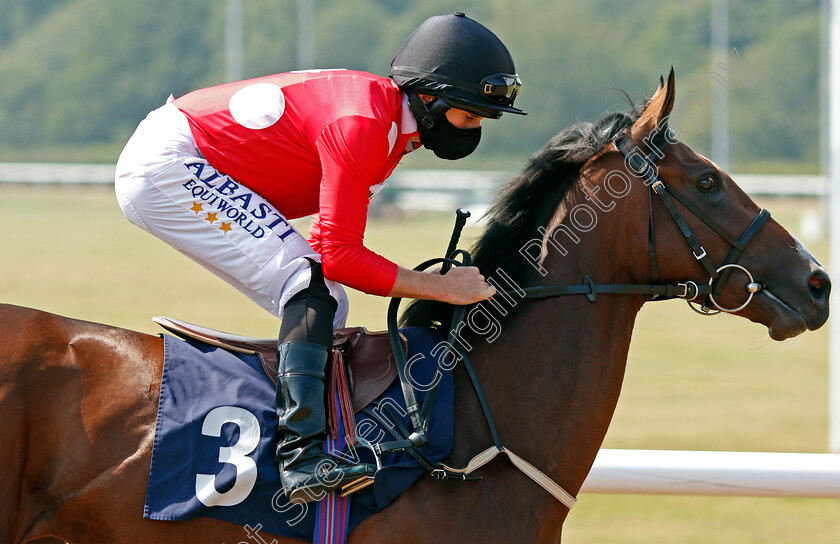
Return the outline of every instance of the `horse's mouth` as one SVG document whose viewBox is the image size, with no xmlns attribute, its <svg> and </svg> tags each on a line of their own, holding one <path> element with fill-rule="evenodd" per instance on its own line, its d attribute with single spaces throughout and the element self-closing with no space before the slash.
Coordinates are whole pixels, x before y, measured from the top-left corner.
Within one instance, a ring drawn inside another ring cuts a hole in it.
<svg viewBox="0 0 840 544">
<path fill-rule="evenodd" d="M 773 340 L 782 341 L 796 336 L 808 330 L 818 328 L 822 323 L 813 326 L 800 312 L 765 287 L 756 294 L 755 301 L 767 309 L 766 315 L 771 315 L 768 327 L 768 333 Z"/>
</svg>

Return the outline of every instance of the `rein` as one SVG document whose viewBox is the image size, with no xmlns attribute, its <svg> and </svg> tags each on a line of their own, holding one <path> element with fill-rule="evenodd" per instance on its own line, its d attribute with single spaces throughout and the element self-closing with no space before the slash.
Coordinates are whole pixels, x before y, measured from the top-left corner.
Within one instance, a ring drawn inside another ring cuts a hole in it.
<svg viewBox="0 0 840 544">
<path fill-rule="evenodd" d="M 388 308 L 387 320 L 390 339 L 409 417 L 413 427 L 412 432 L 405 428 L 389 404 L 384 407 L 397 427 L 392 426 L 382 415 L 372 410 L 364 409 L 363 412 L 379 421 L 382 427 L 388 430 L 396 440 L 369 446 L 377 457 L 406 450 L 428 472 L 437 479 L 476 480 L 472 473 L 500 454 L 505 454 L 517 468 L 571 510 L 577 499 L 541 471 L 502 445 L 489 407 L 477 377 L 466 353 L 460 343 L 455 341 L 467 310 L 467 306 L 454 306 L 452 324 L 447 337 L 449 350 L 443 356 L 451 354 L 459 358 L 470 378 L 488 425 L 494 444 L 471 459 L 464 468 L 454 468 L 441 463 L 434 464 L 420 449 L 428 443 L 426 433 L 430 411 L 436 391 L 436 387 L 428 391 L 422 407 L 417 400 L 412 385 L 405 376 L 407 360 L 399 339 L 397 316 L 401 298 L 392 298 Z M 471 266 L 471 256 L 466 250 L 453 250 L 451 257 L 430 259 L 419 265 L 413 270 L 422 271 L 436 264 L 447 266 Z M 461 254 L 462 262 L 452 258 Z"/>
<path fill-rule="evenodd" d="M 689 200 L 675 191 L 669 191 L 664 180 L 659 176 L 656 161 L 664 157 L 664 149 L 674 133 L 666 127 L 661 131 L 652 132 L 646 142 L 652 152 L 645 156 L 639 153 L 626 133 L 621 133 L 611 141 L 624 156 L 626 164 L 643 180 L 650 192 L 650 212 L 648 246 L 652 284 L 596 284 L 589 274 L 584 276 L 582 284 L 527 287 L 501 293 L 527 299 L 538 299 L 570 295 L 584 295 L 594 303 L 598 294 L 632 294 L 649 296 L 649 300 L 685 299 L 693 310 L 704 315 L 711 315 L 722 312 L 735 313 L 746 307 L 762 287 L 747 269 L 736 262 L 771 215 L 765 208 L 761 210 L 742 234 L 737 239 L 718 223 Z M 494 444 L 471 459 L 465 468 L 455 468 L 431 462 L 421 449 L 427 443 L 428 415 L 436 389 L 428 391 L 422 407 L 417 400 L 413 388 L 406 376 L 407 359 L 399 339 L 397 316 L 401 298 L 393 298 L 390 303 L 387 318 L 390 339 L 412 429 L 405 428 L 394 414 L 390 413 L 397 426 L 393 426 L 374 410 L 365 413 L 377 419 L 396 440 L 369 446 L 377 457 L 390 453 L 406 451 L 433 476 L 439 479 L 476 480 L 472 473 L 501 453 L 505 453 L 515 466 L 570 509 L 577 502 L 575 498 L 538 469 L 502 445 L 487 402 L 468 357 L 460 342 L 455 341 L 463 322 L 467 306 L 454 306 L 452 323 L 447 338 L 449 349 L 444 355 L 453 355 L 460 358 L 474 388 L 489 427 Z M 654 193 L 664 205 L 685 239 L 693 255 L 710 276 L 708 284 L 700 285 L 690 280 L 674 284 L 659 284 L 653 224 L 653 197 Z M 723 265 L 716 267 L 686 222 L 673 200 L 678 202 L 732 246 Z M 735 308 L 724 308 L 717 300 L 733 268 L 740 270 L 749 278 L 747 301 Z M 455 249 L 465 217 L 459 209 L 459 218 L 445 258 L 430 259 L 414 268 L 420 272 L 436 264 L 443 264 L 442 274 L 452 266 L 471 266 L 471 256 L 467 251 Z M 695 300 L 703 295 L 708 299 L 701 304 Z M 462 261 L 454 260 L 460 254 Z"/>
</svg>

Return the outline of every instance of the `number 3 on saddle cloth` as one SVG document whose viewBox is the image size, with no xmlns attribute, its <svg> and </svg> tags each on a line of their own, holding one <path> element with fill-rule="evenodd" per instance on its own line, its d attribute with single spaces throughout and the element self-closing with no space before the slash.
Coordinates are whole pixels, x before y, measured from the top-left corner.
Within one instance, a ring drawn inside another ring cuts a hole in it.
<svg viewBox="0 0 840 544">
<path fill-rule="evenodd" d="M 152 459 L 143 517 L 155 520 L 187 520 L 199 517 L 209 517 L 240 524 L 247 536 L 257 531 L 313 541 L 316 529 L 324 520 L 317 515 L 317 505 L 327 503 L 290 504 L 283 495 L 274 453 L 277 418 L 274 408 L 275 386 L 268 377 L 261 358 L 257 354 L 235 353 L 206 343 L 164 335 L 164 365 Z M 439 368 L 435 347 L 443 339 L 427 328 L 408 328 L 401 331 L 407 340 L 410 376 L 421 403 L 425 396 L 424 386 L 436 385 L 430 422 L 429 443 L 421 449 L 432 462 L 441 462 L 452 448 L 454 390 L 451 372 Z M 407 452 L 383 455 L 373 484 L 340 504 L 344 511 L 349 505 L 349 521 L 346 528 L 336 528 L 343 538 L 368 516 L 382 509 L 426 472 Z M 404 427 L 411 428 L 399 380 L 394 380 L 386 390 L 367 406 L 380 417 L 374 418 L 362 412 L 355 415 L 355 434 L 371 444 L 390 442 L 394 437 L 379 421 L 384 415 L 385 423 L 400 418 Z M 375 464 L 373 453 L 363 447 L 345 448 L 342 457 Z M 365 387 L 351 382 L 350 389 Z"/>
</svg>

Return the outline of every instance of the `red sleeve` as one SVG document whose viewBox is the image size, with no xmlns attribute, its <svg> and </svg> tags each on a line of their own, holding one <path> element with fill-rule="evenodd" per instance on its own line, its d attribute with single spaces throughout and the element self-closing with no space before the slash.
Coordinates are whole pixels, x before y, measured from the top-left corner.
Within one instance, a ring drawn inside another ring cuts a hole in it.
<svg viewBox="0 0 840 544">
<path fill-rule="evenodd" d="M 324 277 L 364 292 L 384 296 L 392 290 L 397 274 L 397 265 L 364 247 L 363 243 L 366 224 L 370 186 L 381 181 L 377 178 L 383 170 L 389 151 L 387 132 L 376 119 L 360 117 L 342 117 L 324 128 L 316 142 L 321 160 L 322 174 L 318 217 L 312 220 L 310 236 L 314 248 L 321 254 Z"/>
</svg>

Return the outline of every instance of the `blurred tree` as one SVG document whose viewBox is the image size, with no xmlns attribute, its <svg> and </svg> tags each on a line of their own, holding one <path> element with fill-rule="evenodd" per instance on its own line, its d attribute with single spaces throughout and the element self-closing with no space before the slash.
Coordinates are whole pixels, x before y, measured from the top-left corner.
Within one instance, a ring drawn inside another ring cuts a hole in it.
<svg viewBox="0 0 840 544">
<path fill-rule="evenodd" d="M 357 0 L 353 2 L 337 1 L 323 2 L 319 5 L 317 13 L 317 45 L 316 68 L 342 68 L 366 71 L 386 76 L 389 64 L 377 65 L 377 52 L 383 50 L 381 29 L 389 24 L 389 10 L 373 0 Z"/>
<path fill-rule="evenodd" d="M 699 106 L 690 99 L 713 65 L 709 56 L 710 0 L 685 0 L 675 4 L 647 0 L 619 4 L 610 0 L 583 2 L 549 2 L 545 0 L 462 0 L 455 9 L 449 0 L 406 2 L 399 0 L 315 0 L 316 68 L 343 67 L 386 75 L 393 55 L 410 32 L 429 16 L 461 10 L 492 29 L 511 49 L 525 88 L 517 104 L 530 113 L 527 117 L 508 115 L 487 125 L 479 151 L 462 162 L 442 163 L 427 153 L 407 158 L 408 164 L 441 167 L 516 167 L 562 128 L 578 120 L 594 120 L 609 111 L 628 109 L 618 89 L 626 90 L 638 103 L 655 91 L 658 77 L 674 65 L 679 80 L 675 115 Z M 106 0 L 3 0 L 0 7 L 0 149 L 95 144 L 119 147 L 149 110 L 164 102 L 167 96 L 224 81 L 224 0 L 113 2 Z M 733 163 L 758 168 L 780 159 L 792 164 L 813 165 L 817 155 L 819 0 L 730 0 L 730 44 L 737 48 L 752 85 L 733 85 L 731 104 Z M 244 0 L 244 77 L 253 77 L 297 68 L 297 0 Z M 705 127 L 690 127 L 680 136 L 701 151 L 708 150 L 708 119 L 702 118 Z"/>
<path fill-rule="evenodd" d="M 4 0 L 0 5 L 0 47 L 17 39 L 28 31 L 29 27 L 37 20 L 45 17 L 63 1 L 61 0 Z"/>
<path fill-rule="evenodd" d="M 149 110 L 164 103 L 169 93 L 180 95 L 199 85 L 222 82 L 222 9 L 195 0 L 174 3 L 163 0 L 147 0 L 143 2 L 102 2 L 98 0 L 76 0 L 42 20 L 0 57 L 0 75 L 17 74 L 17 78 L 2 77 L 11 84 L 0 89 L 0 100 L 3 104 L 0 123 L 8 122 L 17 128 L 13 133 L 1 133 L 0 142 L 16 145 L 54 144 L 76 142 L 107 142 L 127 137 Z"/>
<path fill-rule="evenodd" d="M 762 40 L 744 52 L 743 63 L 749 78 L 749 87 L 734 85 L 732 97 L 732 130 L 733 156 L 745 161 L 757 161 L 768 159 L 804 163 L 810 171 L 816 171 L 819 159 L 819 106 L 820 101 L 819 58 L 819 35 L 813 30 L 817 27 L 819 14 L 811 10 L 799 14 L 793 19 L 786 19 L 775 25 L 771 32 L 773 39 Z"/>
<path fill-rule="evenodd" d="M 296 69 L 297 43 L 297 2 L 290 0 L 279 2 L 275 0 L 243 0 L 244 16 L 244 45 L 245 77 L 256 77 L 269 74 L 285 72 Z"/>
</svg>

